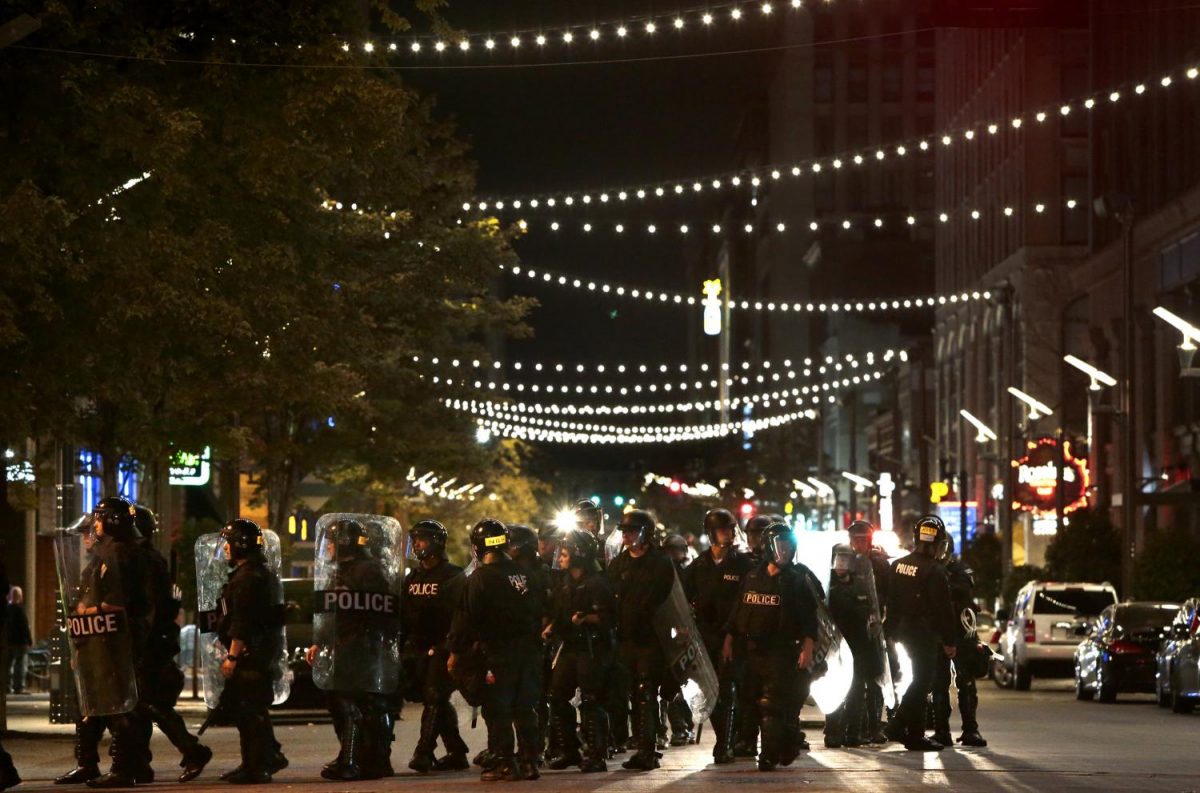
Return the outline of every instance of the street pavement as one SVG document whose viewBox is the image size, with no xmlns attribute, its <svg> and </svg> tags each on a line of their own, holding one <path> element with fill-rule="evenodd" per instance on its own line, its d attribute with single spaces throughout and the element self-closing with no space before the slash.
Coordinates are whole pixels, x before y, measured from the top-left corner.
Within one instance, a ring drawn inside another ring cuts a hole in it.
<svg viewBox="0 0 1200 793">
<path fill-rule="evenodd" d="M 1111 705 L 1076 701 L 1068 682 L 1036 681 L 1032 692 L 1002 691 L 981 680 L 980 722 L 990 745 L 987 749 L 955 749 L 936 754 L 910 754 L 898 746 L 850 750 L 827 750 L 822 746 L 819 725 L 806 727 L 813 749 L 790 768 L 767 774 L 757 772 L 751 762 L 719 767 L 711 765 L 711 730 L 706 730 L 701 745 L 666 750 L 662 770 L 640 774 L 622 771 L 617 760 L 608 774 L 582 775 L 577 772 L 547 772 L 539 782 L 520 783 L 546 791 L 647 791 L 713 793 L 717 790 L 793 790 L 908 791 L 934 786 L 959 791 L 1200 790 L 1200 715 L 1181 716 L 1155 706 L 1152 697 L 1128 695 Z M 474 772 L 420 776 L 406 769 L 416 736 L 419 708 L 409 705 L 399 728 L 392 761 L 400 774 L 394 779 L 355 783 L 329 783 L 318 778 L 319 767 L 336 754 L 331 725 L 314 713 L 281 712 L 277 732 L 292 765 L 274 778 L 279 789 L 371 791 L 386 788 L 420 791 L 453 790 L 480 785 Z M 26 781 L 18 790 L 58 790 L 49 781 L 72 766 L 69 730 L 45 725 L 44 700 L 23 702 L 9 698 L 9 726 L 14 732 L 3 740 Z M 203 737 L 217 755 L 205 773 L 187 787 L 195 792 L 224 786 L 216 776 L 237 763 L 237 738 L 233 728 L 214 728 Z M 153 749 L 160 778 L 173 783 L 178 755 L 156 732 Z M 473 752 L 485 744 L 483 722 L 471 730 L 466 709 L 459 711 L 464 735 Z M 195 703 L 185 702 L 182 709 L 194 730 L 204 711 Z M 814 709 L 805 709 L 805 720 L 821 718 Z"/>
</svg>

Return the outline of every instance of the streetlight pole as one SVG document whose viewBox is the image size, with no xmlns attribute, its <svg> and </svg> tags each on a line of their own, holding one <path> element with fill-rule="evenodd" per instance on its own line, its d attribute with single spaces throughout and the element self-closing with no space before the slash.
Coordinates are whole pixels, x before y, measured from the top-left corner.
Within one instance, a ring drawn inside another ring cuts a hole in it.
<svg viewBox="0 0 1200 793">
<path fill-rule="evenodd" d="M 1123 527 L 1122 590 L 1125 597 L 1129 597 L 1131 589 L 1133 560 L 1136 549 L 1136 495 L 1138 488 L 1136 439 L 1136 388 L 1135 384 L 1136 362 L 1136 339 L 1134 305 L 1133 246 L 1134 211 L 1131 200 L 1116 215 L 1122 226 L 1124 285 L 1124 366 L 1125 392 L 1124 406 L 1125 418 L 1125 472 L 1124 495 L 1122 499 L 1123 517 Z"/>
</svg>

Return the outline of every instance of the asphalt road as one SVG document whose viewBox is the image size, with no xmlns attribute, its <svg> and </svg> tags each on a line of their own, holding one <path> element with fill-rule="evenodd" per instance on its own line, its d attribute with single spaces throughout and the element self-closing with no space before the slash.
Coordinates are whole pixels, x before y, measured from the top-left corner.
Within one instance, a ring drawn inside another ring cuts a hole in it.
<svg viewBox="0 0 1200 793">
<path fill-rule="evenodd" d="M 539 782 L 521 783 L 545 790 L 655 791 L 772 790 L 906 790 L 938 786 L 956 791 L 1200 790 L 1200 716 L 1179 716 L 1157 707 L 1150 696 L 1125 696 L 1112 705 L 1076 701 L 1065 683 L 1037 681 L 1032 692 L 1000 691 L 987 681 L 981 681 L 980 724 L 991 745 L 985 749 L 952 749 L 939 754 L 912 754 L 892 744 L 881 749 L 827 750 L 820 744 L 819 727 L 808 731 L 814 748 L 792 767 L 769 774 L 758 773 L 750 762 L 717 768 L 711 765 L 711 731 L 707 731 L 702 745 L 666 751 L 662 770 L 644 774 L 624 773 L 615 762 L 607 775 L 582 775 L 575 772 L 546 772 Z M 419 776 L 404 768 L 413 747 L 419 711 L 411 705 L 399 729 L 392 759 L 401 775 L 385 781 L 333 784 L 318 779 L 319 766 L 336 754 L 330 725 L 293 718 L 277 728 L 291 766 L 276 776 L 276 788 L 365 791 L 391 787 L 417 791 L 451 790 L 480 784 L 474 772 Z M 21 790 L 57 790 L 49 780 L 71 767 L 71 743 L 63 731 L 35 735 L 25 734 L 4 739 L 26 781 Z M 204 736 L 217 755 L 210 767 L 189 789 L 202 790 L 223 786 L 216 774 L 237 764 L 236 732 L 219 727 Z M 153 747 L 160 778 L 173 781 L 177 754 L 157 733 Z M 484 745 L 483 723 L 471 731 L 463 713 L 464 736 L 474 751 Z M 198 724 L 200 712 L 194 706 L 188 707 L 188 723 Z M 805 718 L 819 718 L 819 714 L 806 710 Z"/>
</svg>

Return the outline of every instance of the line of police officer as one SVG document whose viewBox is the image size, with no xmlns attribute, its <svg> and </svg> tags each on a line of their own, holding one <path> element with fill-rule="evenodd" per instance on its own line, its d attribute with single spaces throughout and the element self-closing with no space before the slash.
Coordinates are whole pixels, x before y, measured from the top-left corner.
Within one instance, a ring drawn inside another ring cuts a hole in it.
<svg viewBox="0 0 1200 793">
<path fill-rule="evenodd" d="M 617 753 L 634 750 L 622 767 L 642 771 L 658 768 L 668 720 L 680 745 L 711 719 L 717 765 L 755 756 L 762 772 L 791 764 L 808 745 L 800 726 L 800 709 L 844 636 L 853 656 L 851 685 L 842 706 L 826 716 L 826 747 L 856 746 L 896 739 L 912 750 L 937 750 L 948 742 L 949 659 L 972 646 L 963 633 L 971 607 L 969 570 L 948 558 L 946 529 L 937 518 L 923 518 L 914 529 L 914 552 L 892 564 L 871 543 L 871 526 L 861 522 L 850 526 L 851 545 L 834 548 L 828 597 L 815 573 L 797 561 L 797 538 L 784 522 L 764 515 L 747 522 L 744 551 L 737 521 L 727 509 L 710 510 L 703 525 L 708 548 L 688 567 L 675 564 L 650 512 L 630 509 L 608 536 L 597 505 L 585 500 L 576 507 L 576 528 L 555 534 L 483 519 L 470 533 L 475 560 L 466 571 L 446 559 L 447 530 L 433 519 L 412 526 L 403 555 L 415 563 L 405 578 L 398 523 L 382 516 L 327 516 L 318 527 L 314 642 L 306 654 L 318 686 L 327 691 L 340 751 L 321 776 L 342 781 L 391 777 L 390 749 L 401 698 L 422 704 L 420 734 L 408 767 L 419 772 L 463 770 L 471 766 L 449 695 L 456 689 L 484 714 L 488 747 L 474 758 L 484 781 L 538 779 L 540 767 L 600 772 Z M 104 499 L 82 533 L 87 550 L 67 613 L 118 617 L 127 642 L 72 630 L 85 717 L 77 730 L 77 767 L 55 781 L 117 788 L 150 781 L 149 729 L 155 722 L 182 753 L 180 782 L 198 777 L 212 756 L 172 710 L 183 681 L 172 659 L 178 650 L 178 599 L 161 556 L 139 537 L 153 532 L 153 515 L 119 499 Z M 240 730 L 242 764 L 222 777 L 232 783 L 263 783 L 287 764 L 266 713 L 282 671 L 282 588 L 264 552 L 264 534 L 253 522 L 236 519 L 221 530 L 218 556 L 228 564 L 215 618 L 223 690 L 216 711 Z M 90 707 L 89 664 L 120 664 L 119 646 L 136 658 L 137 697 L 125 708 Z M 892 646 L 902 642 L 912 662 L 911 682 L 883 735 L 884 681 L 898 670 Z M 976 725 L 973 676 L 960 664 L 957 675 L 965 745 L 985 745 Z M 111 772 L 100 775 L 95 747 L 105 726 L 113 733 Z M 936 741 L 925 737 L 926 699 L 937 683 L 933 707 Z"/>
</svg>

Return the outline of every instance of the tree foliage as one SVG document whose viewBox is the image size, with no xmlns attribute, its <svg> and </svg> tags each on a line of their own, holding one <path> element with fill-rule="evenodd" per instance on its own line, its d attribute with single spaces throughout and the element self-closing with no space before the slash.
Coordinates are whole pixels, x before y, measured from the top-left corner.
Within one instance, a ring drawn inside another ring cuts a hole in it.
<svg viewBox="0 0 1200 793">
<path fill-rule="evenodd" d="M 1002 549 L 1000 539 L 993 533 L 979 533 L 962 554 L 962 558 L 971 568 L 975 575 L 975 596 L 982 602 L 990 606 L 1000 594 L 1002 587 L 1003 570 Z"/>
<path fill-rule="evenodd" d="M 1047 573 L 1053 579 L 1063 581 L 1120 583 L 1120 534 L 1103 513 L 1087 509 L 1081 509 L 1070 514 L 1068 523 L 1054 537 L 1049 544 L 1045 555 Z"/>
<path fill-rule="evenodd" d="M 292 506 L 295 483 L 303 476 L 361 464 L 376 477 L 394 477 L 413 464 L 443 469 L 475 455 L 468 421 L 439 404 L 438 394 L 411 364 L 413 354 L 480 355 L 494 333 L 520 334 L 527 301 L 496 299 L 490 289 L 499 265 L 511 259 L 507 234 L 493 223 L 457 223 L 462 203 L 472 195 L 474 174 L 465 146 L 424 97 L 361 52 L 344 52 L 337 37 L 373 25 L 402 30 L 409 22 L 383 2 L 292 2 L 213 0 L 166 4 L 111 0 L 100 3 L 0 0 L 3 19 L 25 11 L 41 19 L 44 27 L 23 45 L 130 57 L 113 58 L 10 49 L 0 60 L 0 147 L 6 164 L 0 175 L 0 355 L 5 360 L 0 437 L 50 436 L 100 451 L 112 487 L 114 462 L 124 456 L 163 461 L 172 449 L 213 445 L 218 455 L 248 461 L 259 473 L 277 532 Z"/>
<path fill-rule="evenodd" d="M 1200 556 L 1200 542 L 1191 532 L 1181 528 L 1169 528 L 1149 535 L 1135 563 L 1132 584 L 1134 598 L 1148 600 L 1161 600 L 1181 602 L 1191 597 L 1200 596 L 1200 567 L 1196 564 Z"/>
</svg>

